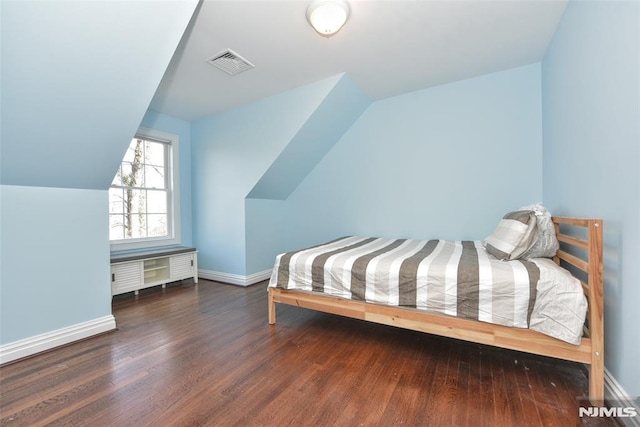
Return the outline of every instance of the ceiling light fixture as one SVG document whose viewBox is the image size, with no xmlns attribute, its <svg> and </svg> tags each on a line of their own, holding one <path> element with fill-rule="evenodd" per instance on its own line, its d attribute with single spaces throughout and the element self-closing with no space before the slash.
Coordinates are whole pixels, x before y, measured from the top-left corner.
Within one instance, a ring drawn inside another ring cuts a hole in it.
<svg viewBox="0 0 640 427">
<path fill-rule="evenodd" d="M 345 0 L 314 0 L 307 8 L 306 16 L 309 23 L 320 35 L 328 37 L 340 30 L 347 20 L 349 16 L 349 6 Z"/>
</svg>

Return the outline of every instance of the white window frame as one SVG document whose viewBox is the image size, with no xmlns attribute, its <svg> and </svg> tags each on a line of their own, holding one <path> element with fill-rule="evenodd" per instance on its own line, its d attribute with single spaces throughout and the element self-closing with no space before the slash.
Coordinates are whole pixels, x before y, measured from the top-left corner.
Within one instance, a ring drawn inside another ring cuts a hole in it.
<svg viewBox="0 0 640 427">
<path fill-rule="evenodd" d="M 155 140 L 169 144 L 168 156 L 169 172 L 169 195 L 167 224 L 169 229 L 169 236 L 163 237 L 151 237 L 130 239 L 110 240 L 110 246 L 111 251 L 119 251 L 150 248 L 162 246 L 181 244 L 180 215 L 179 148 L 179 136 L 145 127 L 140 127 L 133 138 L 137 138 Z"/>
</svg>

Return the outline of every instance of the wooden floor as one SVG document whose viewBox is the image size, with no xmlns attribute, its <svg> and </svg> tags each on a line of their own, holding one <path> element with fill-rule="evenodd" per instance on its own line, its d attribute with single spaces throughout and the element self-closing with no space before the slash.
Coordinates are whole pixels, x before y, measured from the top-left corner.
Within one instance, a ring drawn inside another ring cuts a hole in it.
<svg viewBox="0 0 640 427">
<path fill-rule="evenodd" d="M 391 328 L 287 306 L 278 306 L 278 324 L 268 326 L 266 282 L 246 289 L 203 280 L 196 286 L 187 281 L 173 285 L 164 290 L 159 287 L 114 298 L 113 311 L 120 330 L 74 344 L 0 368 L 0 425 L 5 426 L 261 426 L 570 426 L 584 424 L 578 416 L 578 399 L 587 392 L 586 373 L 576 364 Z M 617 425 L 610 420 L 590 420 L 588 425 Z"/>
</svg>

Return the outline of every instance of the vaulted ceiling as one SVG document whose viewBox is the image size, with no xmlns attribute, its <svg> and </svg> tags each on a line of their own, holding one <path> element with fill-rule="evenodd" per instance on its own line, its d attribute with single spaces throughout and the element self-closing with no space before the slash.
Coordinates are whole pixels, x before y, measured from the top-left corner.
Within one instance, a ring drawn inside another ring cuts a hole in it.
<svg viewBox="0 0 640 427">
<path fill-rule="evenodd" d="M 196 0 L 158 2 L 138 1 L 1 1 L 1 22 L 2 56 L 0 63 L 2 94 L 0 101 L 2 123 L 1 130 L 0 183 L 10 185 L 95 189 L 108 188 L 125 151 L 141 121 L 197 5 Z"/>
<path fill-rule="evenodd" d="M 168 68 L 151 104 L 151 109 L 187 120 L 192 120 L 223 111 L 268 96 L 344 72 L 374 101 L 382 98 L 540 61 L 543 57 L 566 5 L 566 0 L 350 0 L 350 18 L 340 32 L 329 38 L 319 36 L 306 22 L 305 11 L 311 0 L 204 0 L 199 6 Z M 206 60 L 229 47 L 255 65 L 253 69 L 231 76 L 208 64 Z"/>
<path fill-rule="evenodd" d="M 341 31 L 331 38 L 320 37 L 307 23 L 305 13 L 310 0 L 186 0 L 162 2 L 131 1 L 125 2 L 2 1 L 2 103 L 2 150 L 0 176 L 1 184 L 107 189 L 124 150 L 148 107 L 172 116 L 192 121 L 284 91 L 343 73 L 373 102 L 378 99 L 535 62 L 542 59 L 566 5 L 566 0 L 350 0 L 351 17 Z M 214 55 L 229 47 L 255 64 L 255 68 L 232 77 L 205 62 Z"/>
</svg>

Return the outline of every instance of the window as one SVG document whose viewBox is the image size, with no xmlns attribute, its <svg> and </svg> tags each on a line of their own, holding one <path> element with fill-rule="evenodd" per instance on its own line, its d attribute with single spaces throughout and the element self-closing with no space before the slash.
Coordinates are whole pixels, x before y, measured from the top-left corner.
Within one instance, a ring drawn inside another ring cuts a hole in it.
<svg viewBox="0 0 640 427">
<path fill-rule="evenodd" d="M 175 243 L 179 243 L 178 219 L 177 168 L 177 137 L 147 129 L 141 129 L 131 142 L 113 180 L 109 192 L 109 208 L 110 238 L 112 245 L 120 249 L 130 249 Z"/>
</svg>

